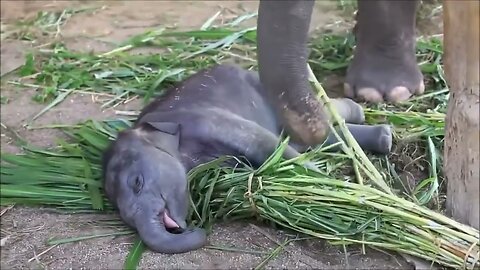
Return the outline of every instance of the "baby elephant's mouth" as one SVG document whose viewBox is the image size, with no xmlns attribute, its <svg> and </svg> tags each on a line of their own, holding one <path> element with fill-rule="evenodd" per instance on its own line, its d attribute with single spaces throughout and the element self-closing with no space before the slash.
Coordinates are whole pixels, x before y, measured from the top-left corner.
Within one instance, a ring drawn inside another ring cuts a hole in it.
<svg viewBox="0 0 480 270">
<path fill-rule="evenodd" d="M 184 228 L 182 228 L 170 217 L 167 209 L 164 209 L 166 210 L 162 213 L 159 214 L 162 216 L 164 225 L 167 231 L 171 233 L 178 234 L 183 232 L 184 230 Z"/>
</svg>

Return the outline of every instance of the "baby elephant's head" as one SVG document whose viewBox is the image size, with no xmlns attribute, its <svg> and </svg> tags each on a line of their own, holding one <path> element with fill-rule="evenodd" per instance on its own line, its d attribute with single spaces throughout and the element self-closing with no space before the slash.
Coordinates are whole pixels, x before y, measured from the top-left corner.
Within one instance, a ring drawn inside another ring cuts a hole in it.
<svg viewBox="0 0 480 270">
<path fill-rule="evenodd" d="M 206 236 L 205 231 L 199 228 L 187 231 L 186 218 L 188 213 L 189 195 L 185 168 L 178 159 L 179 133 L 179 124 L 162 122 L 151 122 L 142 124 L 134 128 L 120 132 L 115 140 L 104 153 L 103 160 L 103 170 L 104 188 L 107 198 L 116 206 L 123 221 L 137 230 L 144 243 L 154 251 L 164 253 L 179 253 L 201 248 L 206 242 Z"/>
</svg>

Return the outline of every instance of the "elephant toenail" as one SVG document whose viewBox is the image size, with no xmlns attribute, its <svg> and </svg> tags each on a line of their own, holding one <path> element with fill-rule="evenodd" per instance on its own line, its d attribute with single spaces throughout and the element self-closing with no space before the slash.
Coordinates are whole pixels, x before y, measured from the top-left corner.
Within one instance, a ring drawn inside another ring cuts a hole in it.
<svg viewBox="0 0 480 270">
<path fill-rule="evenodd" d="M 368 102 L 377 103 L 379 103 L 383 101 L 383 98 L 381 94 L 374 88 L 370 88 L 366 87 L 368 88 L 361 88 L 358 92 L 358 97 Z"/>
<path fill-rule="evenodd" d="M 406 87 L 402 86 L 396 86 L 398 87 L 394 87 L 387 95 L 387 100 L 393 102 L 399 102 L 407 100 L 411 95 L 410 91 Z"/>
<path fill-rule="evenodd" d="M 354 92 L 352 88 L 348 83 L 344 83 L 344 94 L 346 97 L 353 98 L 355 97 Z"/>
<path fill-rule="evenodd" d="M 420 95 L 424 93 L 425 89 L 425 85 L 423 81 L 424 80 L 422 80 L 419 85 L 415 92 L 416 94 Z"/>
</svg>

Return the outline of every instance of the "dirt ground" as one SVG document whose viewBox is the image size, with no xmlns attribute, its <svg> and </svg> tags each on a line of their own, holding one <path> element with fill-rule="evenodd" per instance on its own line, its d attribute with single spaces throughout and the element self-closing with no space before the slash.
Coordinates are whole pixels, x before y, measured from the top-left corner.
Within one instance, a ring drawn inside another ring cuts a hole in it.
<svg viewBox="0 0 480 270">
<path fill-rule="evenodd" d="M 142 32 L 147 28 L 165 25 L 176 25 L 181 28 L 197 28 L 219 10 L 225 10 L 226 17 L 257 10 L 257 1 L 198 1 L 194 2 L 174 1 L 101 1 L 1 1 L 1 23 L 7 23 L 33 15 L 40 10 L 62 9 L 68 6 L 104 6 L 93 13 L 81 13 L 74 15 L 62 28 L 61 37 L 70 49 L 81 50 L 107 51 L 113 48 L 110 42 L 122 41 L 131 36 Z M 45 210 L 15 207 L 5 212 L 1 217 L 2 244 L 1 251 L 1 269 L 43 268 L 50 269 L 121 269 L 133 241 L 132 237 L 107 237 L 59 245 L 49 250 L 46 241 L 51 238 L 64 238 L 101 232 L 100 229 L 83 225 L 85 221 L 98 219 L 99 215 L 61 215 Z M 235 248 L 244 251 L 230 252 L 205 248 L 185 254 L 167 255 L 146 252 L 140 264 L 140 268 L 185 269 L 246 269 L 256 267 L 266 255 L 247 253 L 248 250 L 271 252 L 292 233 L 274 230 L 263 226 L 263 233 L 246 221 L 215 225 L 213 234 L 209 238 L 209 245 Z M 345 269 L 412 269 L 401 257 L 369 249 L 366 255 L 361 255 L 361 247 L 348 247 L 346 255 L 342 249 L 319 240 L 292 242 L 275 258 L 267 264 L 267 268 L 284 269 L 302 268 Z M 8 78 L 2 78 L 1 95 L 9 99 L 9 103 L 1 106 L 2 133 L 1 138 L 2 152 L 19 152 L 12 142 L 12 136 L 3 126 L 16 131 L 19 135 L 38 146 L 52 146 L 60 134 L 53 130 L 25 130 L 24 125 L 46 105 L 31 101 L 36 89 L 20 89 L 7 84 Z M 63 123 L 74 123 L 90 119 L 102 119 L 116 116 L 113 110 L 102 110 L 90 95 L 74 95 L 36 120 L 34 126 Z M 14 40 L 1 41 L 1 76 L 23 64 L 26 51 L 32 44 Z M 351 22 L 347 23 L 332 2 L 317 1 L 312 22 L 312 30 L 340 24 L 351 27 Z M 117 109 L 141 109 L 138 102 L 131 102 Z M 246 24 L 256 25 L 254 18 Z"/>
</svg>

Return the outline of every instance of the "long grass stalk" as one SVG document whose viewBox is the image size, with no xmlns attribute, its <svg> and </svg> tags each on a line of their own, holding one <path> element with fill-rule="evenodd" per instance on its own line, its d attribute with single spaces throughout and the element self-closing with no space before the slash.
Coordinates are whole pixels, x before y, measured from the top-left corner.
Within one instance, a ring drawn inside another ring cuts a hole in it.
<svg viewBox="0 0 480 270">
<path fill-rule="evenodd" d="M 313 81 L 314 86 L 316 89 L 318 97 L 326 106 L 329 112 L 332 116 L 335 121 L 340 127 L 341 131 L 345 137 L 346 141 L 351 148 L 347 148 L 346 145 L 342 144 L 342 150 L 347 153 L 351 153 L 359 158 L 361 162 L 356 163 L 357 166 L 363 167 L 365 173 L 369 176 L 372 181 L 385 191 L 392 193 L 389 187 L 384 180 L 382 176 L 374 166 L 365 154 L 348 129 L 346 125 L 345 121 L 338 113 L 334 107 L 331 103 L 329 98 L 325 91 L 319 82 L 316 78 L 309 64 L 307 64 L 309 75 L 309 80 Z M 333 126 L 332 123 L 329 123 L 331 132 L 333 132 L 339 142 L 342 142 L 343 140 Z M 351 157 L 354 162 L 357 159 L 353 156 Z"/>
</svg>

